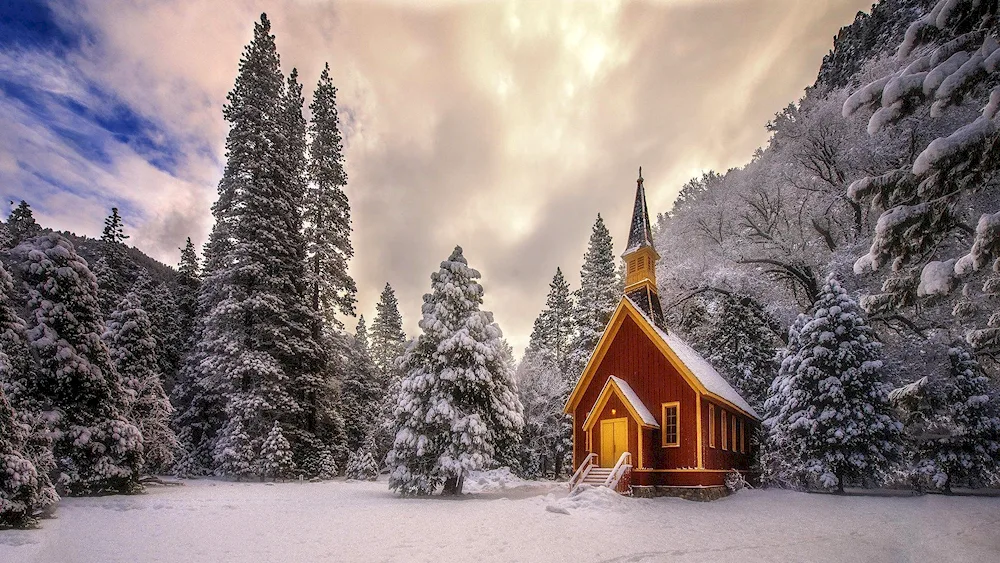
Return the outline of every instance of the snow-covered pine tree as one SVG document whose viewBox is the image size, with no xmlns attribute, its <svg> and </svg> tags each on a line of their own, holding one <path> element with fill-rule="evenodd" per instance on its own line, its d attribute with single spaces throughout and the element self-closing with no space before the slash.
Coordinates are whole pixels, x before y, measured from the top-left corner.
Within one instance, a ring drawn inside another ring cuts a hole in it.
<svg viewBox="0 0 1000 563">
<path fill-rule="evenodd" d="M 132 493 L 141 490 L 139 476 L 142 463 L 142 437 L 137 427 L 125 418 L 126 395 L 102 337 L 104 326 L 99 304 L 96 279 L 70 242 L 57 234 L 48 234 L 24 241 L 12 251 L 19 260 L 23 278 L 29 289 L 28 307 L 31 313 L 27 334 L 30 345 L 38 359 L 38 393 L 44 409 L 58 413 L 51 426 L 55 433 L 54 453 L 60 475 L 58 485 L 67 494 Z"/>
<path fill-rule="evenodd" d="M 233 202 L 235 197 L 237 170 L 226 168 L 218 187 L 219 196 L 211 209 L 215 220 L 207 242 L 203 248 L 204 264 L 197 281 L 192 274 L 198 271 L 196 257 L 193 252 L 183 251 L 180 271 L 185 272 L 186 277 L 179 282 L 180 289 L 196 287 L 190 335 L 175 386 L 171 391 L 171 401 L 175 408 L 173 423 L 181 448 L 174 470 L 178 476 L 188 477 L 211 474 L 215 468 L 214 453 L 219 431 L 225 421 L 225 398 L 227 381 L 217 368 L 226 346 L 225 327 L 209 322 L 211 313 L 227 295 L 227 272 L 232 263 Z M 233 140 L 234 148 L 242 154 L 247 151 Z"/>
<path fill-rule="evenodd" d="M 197 296 L 200 285 L 201 269 L 197 253 L 189 236 L 184 247 L 181 250 L 181 258 L 177 268 L 175 300 L 178 311 L 177 323 L 182 347 L 182 354 L 187 351 L 192 344 L 191 340 L 197 315 Z M 180 363 L 178 363 L 178 371 L 180 368 Z"/>
<path fill-rule="evenodd" d="M 351 453 L 346 468 L 345 473 L 346 479 L 376 481 L 379 471 L 379 466 L 375 461 L 373 454 L 375 447 L 374 439 L 369 438 L 364 441 L 361 447 Z"/>
<path fill-rule="evenodd" d="M 402 318 L 398 308 L 398 302 L 393 289 L 390 284 L 386 283 L 376 307 L 376 315 L 372 324 L 371 337 L 371 356 L 381 383 L 385 385 L 391 382 L 398 374 L 397 360 L 402 356 L 406 337 L 402 327 Z"/>
<path fill-rule="evenodd" d="M 310 107 L 311 114 L 308 173 L 310 182 L 306 192 L 304 213 L 306 222 L 305 233 L 308 254 L 309 294 L 313 309 L 319 313 L 330 326 L 343 327 L 335 313 L 354 316 L 357 288 L 354 280 L 348 273 L 348 262 L 352 256 L 350 207 L 346 193 L 347 176 L 344 164 L 342 141 L 336 104 L 336 88 L 333 84 L 328 63 L 326 64 L 315 89 Z"/>
<path fill-rule="evenodd" d="M 36 512 L 44 512 L 58 502 L 59 498 L 51 481 L 50 474 L 55 468 L 55 461 L 52 452 L 52 442 L 45 405 L 42 401 L 38 389 L 37 367 L 31 355 L 25 334 L 26 326 L 15 309 L 13 279 L 0 261 L 0 388 L 5 394 L 15 413 L 15 420 L 25 432 L 19 449 L 36 470 Z"/>
<path fill-rule="evenodd" d="M 380 384 L 376 379 L 368 347 L 368 337 L 363 314 L 359 319 L 351 346 L 350 355 L 341 388 L 341 403 L 347 441 L 347 448 L 353 452 L 362 447 L 366 439 L 373 431 L 378 403 L 377 403 L 382 394 Z"/>
<path fill-rule="evenodd" d="M 220 185 L 220 199 L 215 211 L 220 235 L 228 238 L 222 263 L 203 284 L 223 297 L 206 315 L 206 345 L 207 377 L 224 379 L 226 421 L 215 443 L 215 461 L 223 473 L 229 467 L 240 470 L 247 461 L 256 468 L 256 455 L 276 420 L 286 421 L 285 437 L 291 441 L 298 466 L 307 466 L 309 458 L 315 458 L 323 441 L 342 431 L 326 422 L 335 418 L 321 408 L 336 402 L 326 400 L 332 388 L 324 373 L 325 356 L 315 336 L 319 325 L 305 298 L 305 248 L 300 211 L 305 186 L 304 125 L 301 91 L 294 70 L 285 86 L 269 21 L 263 13 L 254 30 L 254 38 L 242 55 L 239 73 L 223 112 L 231 127 L 226 142 L 228 159 Z M 243 459 L 249 450 L 252 459 Z"/>
<path fill-rule="evenodd" d="M 9 403 L 2 387 L 0 387 L 0 529 L 32 527 L 36 521 L 34 517 L 39 504 L 38 471 L 23 450 L 27 437 L 28 430 L 20 423 Z M 4 354 L 0 350 L 0 373 L 9 371 L 10 367 Z"/>
<path fill-rule="evenodd" d="M 573 335 L 570 345 L 568 376 L 575 378 L 579 377 L 597 344 L 620 298 L 623 294 L 617 284 L 612 238 L 599 213 L 592 230 L 582 268 L 580 288 L 574 292 L 574 302 L 572 312 L 572 321 Z"/>
<path fill-rule="evenodd" d="M 280 425 L 276 420 L 261 447 L 260 456 L 260 473 L 262 477 L 276 479 L 285 479 L 290 478 L 296 467 L 293 462 L 291 447 L 288 441 L 284 436 Z"/>
<path fill-rule="evenodd" d="M 108 345 L 111 355 L 129 398 L 126 413 L 138 427 L 142 434 L 145 463 L 143 470 L 145 474 L 154 474 L 166 471 L 172 466 L 179 446 L 175 433 L 169 425 L 173 409 L 163 389 L 161 372 L 157 360 L 157 350 L 150 320 L 136 292 L 132 290 L 119 304 L 108 320 L 104 339 Z"/>
<path fill-rule="evenodd" d="M 123 222 L 117 207 L 113 207 L 111 215 L 106 218 L 103 232 L 100 239 L 99 256 L 94 265 L 93 272 L 97 278 L 99 287 L 99 295 L 102 310 L 105 316 L 110 315 L 124 297 L 135 277 L 136 268 L 128 256 L 125 241 L 130 237 L 124 234 Z"/>
<path fill-rule="evenodd" d="M 402 364 L 405 373 L 396 410 L 398 432 L 387 460 L 391 469 L 390 488 L 404 495 L 430 495 L 444 482 L 446 494 L 460 494 L 465 472 L 489 466 L 499 444 L 518 441 L 523 425 L 522 408 L 517 396 L 516 386 L 502 353 L 502 335 L 490 312 L 480 310 L 484 290 L 476 280 L 481 277 L 479 272 L 469 267 L 460 247 L 456 247 L 450 256 L 431 277 L 432 292 L 424 295 L 420 325 L 422 333 L 406 351 Z"/>
<path fill-rule="evenodd" d="M 569 363 L 570 340 L 573 329 L 573 304 L 570 294 L 569 287 L 559 267 L 550 283 L 545 306 L 542 313 L 536 318 L 530 338 L 532 343 L 551 352 L 554 360 L 564 378 L 570 379 Z"/>
<path fill-rule="evenodd" d="M 381 391 L 377 399 L 378 409 L 375 432 L 376 449 L 373 455 L 380 464 L 392 446 L 396 432 L 394 411 L 397 401 L 401 376 L 398 361 L 404 352 L 406 336 L 402 329 L 402 320 L 394 290 L 387 282 L 376 305 L 376 313 L 370 333 L 370 351 L 375 373 Z"/>
<path fill-rule="evenodd" d="M 766 404 L 768 443 L 765 465 L 775 479 L 842 491 L 847 480 L 874 483 L 883 480 L 890 467 L 901 459 L 900 433 L 901 425 L 892 415 L 885 384 L 880 380 L 882 368 L 881 347 L 860 308 L 834 276 L 829 275 L 809 313 L 800 316 L 790 329 L 788 348 Z"/>
<path fill-rule="evenodd" d="M 772 328 L 776 324 L 760 303 L 748 293 L 732 293 L 723 297 L 709 329 L 705 348 L 711 352 L 707 356 L 714 366 L 719 369 L 753 407 L 761 413 L 776 372 L 775 354 L 779 343 Z"/>
<path fill-rule="evenodd" d="M 148 315 L 151 333 L 155 346 L 155 358 L 164 390 L 168 391 L 172 389 L 177 379 L 183 352 L 184 338 L 180 324 L 180 313 L 174 293 L 166 283 L 156 281 L 143 270 L 139 270 L 129 292 L 136 294 L 142 309 Z"/>
<path fill-rule="evenodd" d="M 930 485 L 949 493 L 954 485 L 985 486 L 1000 477 L 1000 413 L 990 396 L 987 379 L 981 372 L 974 356 L 964 347 L 956 346 L 949 349 L 950 371 L 947 378 L 935 380 L 923 390 L 929 395 L 930 411 L 924 419 L 922 435 L 912 436 L 914 473 L 922 485 Z"/>
<path fill-rule="evenodd" d="M 11 242 L 11 246 L 15 246 L 24 240 L 35 237 L 41 233 L 42 229 L 33 216 L 33 212 L 28 204 L 22 199 L 17 207 L 12 210 L 8 217 L 7 226 L 13 238 Z"/>
</svg>

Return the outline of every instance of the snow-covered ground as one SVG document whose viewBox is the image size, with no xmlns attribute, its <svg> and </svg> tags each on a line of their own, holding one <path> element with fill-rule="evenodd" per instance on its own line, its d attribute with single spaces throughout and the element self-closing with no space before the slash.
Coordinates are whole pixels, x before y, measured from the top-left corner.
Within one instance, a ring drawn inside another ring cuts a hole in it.
<svg viewBox="0 0 1000 563">
<path fill-rule="evenodd" d="M 591 490 L 569 498 L 563 486 L 492 475 L 470 478 L 469 488 L 480 492 L 460 499 L 402 499 L 388 492 L 385 483 L 346 482 L 263 484 L 204 480 L 187 482 L 181 487 L 157 487 L 140 496 L 66 499 L 60 506 L 57 519 L 45 521 L 40 531 L 0 531 L 0 563 L 67 562 L 190 562 L 433 561 L 565 561 L 582 562 L 709 561 L 1000 561 L 1000 498 L 924 496 L 920 497 L 843 497 L 772 490 L 746 491 L 716 502 L 702 503 L 673 499 L 628 499 L 604 490 Z"/>
</svg>

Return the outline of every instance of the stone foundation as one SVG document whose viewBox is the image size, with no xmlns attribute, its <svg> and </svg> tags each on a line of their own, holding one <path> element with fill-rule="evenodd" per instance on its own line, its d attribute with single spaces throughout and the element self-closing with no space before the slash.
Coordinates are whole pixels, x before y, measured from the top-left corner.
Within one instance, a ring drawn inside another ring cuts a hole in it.
<svg viewBox="0 0 1000 563">
<path fill-rule="evenodd" d="M 707 502 L 723 498 L 729 495 L 728 489 L 724 486 L 662 486 L 660 485 L 652 486 L 632 485 L 632 495 L 637 498 L 670 497 L 682 498 L 686 500 Z"/>
</svg>

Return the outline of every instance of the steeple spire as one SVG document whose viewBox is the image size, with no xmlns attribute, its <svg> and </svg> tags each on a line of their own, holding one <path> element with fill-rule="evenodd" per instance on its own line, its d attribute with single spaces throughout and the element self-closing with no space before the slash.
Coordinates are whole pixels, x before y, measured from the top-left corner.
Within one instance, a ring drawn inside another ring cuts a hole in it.
<svg viewBox="0 0 1000 563">
<path fill-rule="evenodd" d="M 656 263 L 660 258 L 654 246 L 645 194 L 641 167 L 640 166 L 632 219 L 630 226 L 627 248 L 622 256 L 626 263 L 626 281 L 625 294 L 659 326 L 663 326 L 662 308 L 659 300 L 655 272 Z"/>
</svg>

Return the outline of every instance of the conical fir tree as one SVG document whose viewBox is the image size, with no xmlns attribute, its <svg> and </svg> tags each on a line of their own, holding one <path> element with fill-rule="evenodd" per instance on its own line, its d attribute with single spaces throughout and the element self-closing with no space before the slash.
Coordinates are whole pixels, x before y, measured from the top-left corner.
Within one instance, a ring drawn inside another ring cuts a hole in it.
<svg viewBox="0 0 1000 563">
<path fill-rule="evenodd" d="M 126 395 L 101 335 L 105 331 L 97 296 L 97 284 L 85 261 L 77 255 L 72 244 L 57 234 L 48 234 L 23 242 L 12 252 L 20 259 L 24 280 L 29 288 L 30 323 L 27 332 L 29 342 L 39 361 L 38 392 L 47 410 L 58 413 L 51 429 L 55 432 L 54 453 L 60 475 L 58 486 L 69 494 L 132 493 L 141 490 L 138 478 L 142 464 L 142 437 L 138 429 L 125 417 Z"/>
<path fill-rule="evenodd" d="M 553 360 L 564 378 L 570 379 L 569 371 L 569 355 L 573 324 L 572 315 L 573 305 L 570 295 L 569 287 L 559 267 L 550 283 L 544 311 L 536 318 L 530 339 L 536 346 L 548 350 L 553 356 Z"/>
<path fill-rule="evenodd" d="M 370 336 L 372 361 L 382 384 L 387 385 L 395 378 L 398 371 L 396 364 L 397 360 L 403 353 L 406 336 L 402 328 L 402 320 L 394 290 L 387 282 L 376 306 L 376 315 L 373 322 Z"/>
<path fill-rule="evenodd" d="M 504 358 L 502 334 L 489 312 L 481 311 L 483 288 L 477 281 L 479 272 L 469 267 L 460 247 L 456 247 L 450 256 L 432 276 L 432 292 L 424 295 L 420 325 L 422 333 L 405 354 L 403 361 L 405 373 L 396 409 L 398 431 L 387 461 L 391 469 L 390 488 L 404 495 L 428 495 L 444 482 L 446 493 L 461 494 L 464 473 L 491 465 L 498 446 L 518 440 L 523 424 L 521 407 L 512 374 Z"/>
<path fill-rule="evenodd" d="M 706 355 L 715 367 L 719 369 L 753 407 L 762 413 L 776 370 L 775 356 L 778 343 L 771 326 L 773 322 L 770 316 L 756 300 L 748 294 L 734 293 L 723 297 L 717 314 L 711 323 L 705 347 Z"/>
<path fill-rule="evenodd" d="M 368 348 L 368 339 L 364 316 L 360 316 L 349 354 L 350 358 L 342 385 L 341 402 L 348 448 L 351 452 L 359 449 L 373 430 L 376 411 L 381 387 L 376 379 Z"/>
<path fill-rule="evenodd" d="M 41 228 L 34 218 L 32 208 L 22 199 L 18 206 L 12 210 L 8 217 L 7 226 L 13 238 L 10 244 L 15 245 L 26 239 L 34 237 L 41 234 Z"/>
<path fill-rule="evenodd" d="M 309 291 L 313 308 L 332 326 L 342 326 L 335 313 L 354 316 L 357 287 L 347 269 L 353 250 L 350 239 L 351 231 L 350 206 L 344 189 L 347 183 L 336 98 L 337 90 L 333 84 L 328 63 L 322 72 L 309 107 L 311 112 L 308 176 L 310 181 L 305 198 L 306 239 L 309 264 Z"/>
<path fill-rule="evenodd" d="M 807 315 L 801 315 L 790 330 L 788 348 L 766 404 L 768 440 L 766 466 L 776 478 L 842 491 L 847 481 L 877 483 L 883 480 L 890 467 L 901 458 L 900 435 L 901 425 L 892 415 L 886 387 L 879 377 L 882 369 L 881 347 L 858 305 L 832 275 L 826 280 L 819 297 Z"/>
<path fill-rule="evenodd" d="M 405 349 L 405 334 L 402 329 L 402 320 L 394 291 L 390 284 L 386 283 L 376 307 L 376 313 L 370 334 L 370 350 L 376 378 L 381 388 L 377 398 L 378 410 L 375 432 L 376 449 L 373 455 L 381 464 L 392 445 L 396 432 L 394 412 L 398 397 L 401 377 L 397 361 L 402 355 Z"/>
<path fill-rule="evenodd" d="M 950 366 L 949 377 L 940 383 L 935 393 L 938 405 L 931 421 L 940 436 L 926 436 L 916 441 L 914 449 L 914 467 L 918 477 L 949 493 L 955 484 L 982 486 L 1000 477 L 1000 411 L 990 396 L 987 378 L 981 371 L 975 358 L 965 347 L 954 347 L 949 350 Z"/>
<path fill-rule="evenodd" d="M 569 363 L 569 376 L 575 378 L 579 376 L 601 337 L 622 294 L 617 283 L 612 237 L 599 214 L 593 227 L 581 272 L 581 286 L 574 294 L 575 300 L 572 311 L 572 326 L 574 333 L 570 344 Z"/>
<path fill-rule="evenodd" d="M 173 409 L 163 389 L 162 376 L 157 363 L 156 346 L 149 317 L 142 308 L 137 292 L 129 292 L 109 318 L 104 338 L 110 349 L 111 355 L 129 398 L 127 414 L 136 424 L 142 433 L 145 462 L 144 472 L 151 474 L 162 472 L 171 467 L 179 446 L 176 436 L 169 423 Z"/>
<path fill-rule="evenodd" d="M 292 454 L 290 444 L 283 434 L 279 423 L 275 422 L 261 447 L 260 462 L 260 472 L 262 476 L 277 479 L 285 479 L 290 477 L 295 468 L 292 458 Z"/>
<path fill-rule="evenodd" d="M 52 452 L 52 439 L 46 414 L 48 404 L 43 402 L 38 387 L 39 382 L 36 365 L 30 353 L 25 334 L 25 324 L 14 309 L 14 290 L 13 279 L 0 261 L 0 387 L 13 409 L 16 426 L 24 431 L 23 440 L 13 438 L 15 445 L 36 470 L 35 512 L 43 512 L 55 505 L 59 498 L 49 476 L 55 468 L 55 461 Z"/>
<path fill-rule="evenodd" d="M 97 277 L 102 310 L 105 315 L 109 315 L 128 291 L 130 284 L 130 280 L 134 279 L 135 266 L 128 257 L 125 242 L 130 236 L 124 234 L 123 221 L 116 206 L 105 220 L 105 226 L 101 237 L 98 258 L 94 264 L 93 273 Z"/>
<path fill-rule="evenodd" d="M 373 440 L 368 438 L 360 448 L 350 454 L 344 475 L 348 479 L 374 481 L 377 479 L 379 468 L 378 464 L 374 460 L 373 453 L 375 445 Z"/>
<path fill-rule="evenodd" d="M 254 28 L 254 38 L 244 51 L 237 79 L 223 112 L 231 127 L 226 142 L 228 156 L 215 213 L 218 227 L 210 241 L 210 274 L 202 287 L 222 298 L 206 313 L 200 366 L 202 387 L 221 387 L 225 397 L 226 421 L 214 443 L 214 461 L 220 473 L 243 474 L 247 467 L 257 468 L 260 448 L 278 419 L 289 422 L 286 434 L 294 446 L 316 452 L 312 437 L 321 425 L 320 396 L 327 387 L 319 376 L 324 356 L 314 336 L 316 326 L 304 295 L 304 244 L 300 211 L 304 187 L 304 159 L 297 155 L 304 147 L 304 123 L 301 116 L 301 90 L 292 74 L 286 88 L 279 66 L 279 59 L 268 19 L 264 14 Z M 215 252 L 221 252 L 217 264 L 211 264 Z"/>
</svg>

